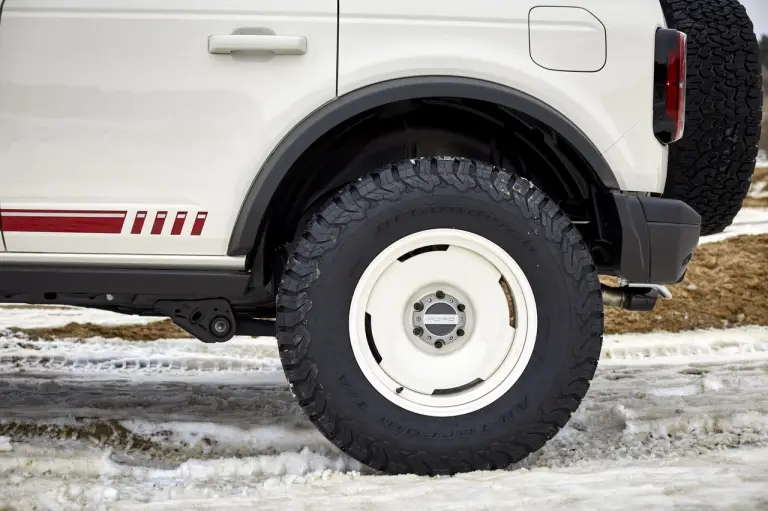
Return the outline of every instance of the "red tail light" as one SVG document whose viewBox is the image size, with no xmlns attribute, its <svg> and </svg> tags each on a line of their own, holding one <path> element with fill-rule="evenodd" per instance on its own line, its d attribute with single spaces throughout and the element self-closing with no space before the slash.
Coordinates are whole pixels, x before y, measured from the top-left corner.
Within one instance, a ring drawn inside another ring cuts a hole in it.
<svg viewBox="0 0 768 511">
<path fill-rule="evenodd" d="M 654 87 L 654 131 L 659 141 L 666 144 L 672 143 L 681 139 L 684 133 L 685 115 L 686 59 L 687 38 L 684 33 L 668 29 L 659 29 L 656 36 Z"/>
</svg>

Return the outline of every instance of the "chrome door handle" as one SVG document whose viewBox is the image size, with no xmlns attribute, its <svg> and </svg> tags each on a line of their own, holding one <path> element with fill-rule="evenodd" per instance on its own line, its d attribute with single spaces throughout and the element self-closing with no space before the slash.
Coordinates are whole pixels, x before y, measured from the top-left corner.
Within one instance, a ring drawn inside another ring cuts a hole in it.
<svg viewBox="0 0 768 511">
<path fill-rule="evenodd" d="M 302 55 L 306 53 L 307 49 L 307 42 L 305 37 L 295 36 L 285 36 L 265 34 L 229 34 L 225 35 L 213 35 L 209 37 L 208 46 L 209 53 L 214 54 L 230 54 L 233 52 L 265 52 L 283 55 Z"/>
</svg>

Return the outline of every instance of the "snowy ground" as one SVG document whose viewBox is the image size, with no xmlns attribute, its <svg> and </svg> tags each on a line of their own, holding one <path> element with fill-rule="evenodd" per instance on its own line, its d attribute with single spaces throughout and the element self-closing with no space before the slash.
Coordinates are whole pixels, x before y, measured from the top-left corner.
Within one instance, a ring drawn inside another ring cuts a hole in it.
<svg viewBox="0 0 768 511">
<path fill-rule="evenodd" d="M 585 402 L 570 424 L 539 453 L 512 470 L 470 474 L 451 478 L 387 477 L 371 473 L 330 446 L 314 429 L 296 407 L 280 370 L 273 340 L 239 338 L 226 345 L 205 345 L 196 341 L 172 340 L 147 343 L 112 340 L 32 341 L 7 334 L 0 338 L 0 503 L 18 509 L 76 509 L 83 508 L 138 509 L 220 509 L 248 507 L 261 509 L 394 509 L 401 500 L 418 498 L 429 509 L 568 508 L 611 509 L 678 506 L 691 509 L 756 509 L 768 505 L 768 328 L 751 327 L 724 331 L 606 337 L 601 367 Z M 94 320 L 89 311 L 69 320 Z"/>
<path fill-rule="evenodd" d="M 721 241 L 728 238 L 743 235 L 755 235 L 768 233 L 768 208 L 743 208 L 737 215 L 732 224 L 723 233 L 702 237 L 700 241 L 701 244 Z"/>
<path fill-rule="evenodd" d="M 78 309 L 0 309 L 0 509 L 225 509 L 294 510 L 401 509 L 417 499 L 421 508 L 446 510 L 562 508 L 575 509 L 765 509 L 768 505 L 768 328 L 752 327 L 708 332 L 607 336 L 598 373 L 584 403 L 569 425 L 540 452 L 510 470 L 467 474 L 449 478 L 392 477 L 375 474 L 334 449 L 306 420 L 287 389 L 272 338 L 237 338 L 223 345 L 207 345 L 191 340 L 129 342 L 117 339 L 34 341 L 3 331 L 9 327 L 60 326 L 70 322 L 122 324 L 147 320 Z M 727 235 L 768 232 L 768 210 L 743 211 Z"/>
</svg>

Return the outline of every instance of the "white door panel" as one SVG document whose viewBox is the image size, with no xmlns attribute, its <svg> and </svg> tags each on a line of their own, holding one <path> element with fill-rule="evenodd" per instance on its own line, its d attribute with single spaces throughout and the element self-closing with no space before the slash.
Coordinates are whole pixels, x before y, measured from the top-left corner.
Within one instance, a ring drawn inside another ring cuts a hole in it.
<svg viewBox="0 0 768 511">
<path fill-rule="evenodd" d="M 236 217 L 256 172 L 278 142 L 303 118 L 336 95 L 337 0 L 6 0 L 0 33 L 0 194 L 7 247 L 9 251 L 90 253 L 224 255 Z M 273 33 L 281 44 L 304 38 L 307 52 L 209 54 L 209 37 L 234 34 L 261 34 L 262 44 Z"/>
</svg>

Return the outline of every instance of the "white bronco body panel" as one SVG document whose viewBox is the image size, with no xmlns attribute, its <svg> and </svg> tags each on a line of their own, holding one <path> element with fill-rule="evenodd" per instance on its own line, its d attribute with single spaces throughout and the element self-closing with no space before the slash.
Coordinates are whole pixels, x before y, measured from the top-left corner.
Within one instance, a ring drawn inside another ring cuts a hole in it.
<svg viewBox="0 0 768 511">
<path fill-rule="evenodd" d="M 282 138 L 307 115 L 336 96 L 337 0 L 6 0 L 4 7 L 0 43 L 0 202 L 7 225 L 14 225 L 14 214 L 30 214 L 38 222 L 64 211 L 98 212 L 90 220 L 103 223 L 101 231 L 87 233 L 4 230 L 8 251 L 131 254 L 225 255 L 234 222 L 255 173 Z M 245 28 L 268 29 L 279 35 L 305 37 L 311 49 L 304 55 L 231 56 L 208 53 L 208 37 Z M 201 233 L 193 226 L 205 214 Z M 184 215 L 179 234 L 173 227 Z"/>
<path fill-rule="evenodd" d="M 556 2 L 558 7 L 571 6 L 586 9 L 606 26 L 607 60 L 599 72 L 561 72 L 544 69 L 532 60 L 529 50 L 529 14 L 535 7 L 546 4 L 540 0 L 474 0 L 470 9 L 462 2 L 394 0 L 384 3 L 374 0 L 341 0 L 340 21 L 339 94 L 388 79 L 422 75 L 467 76 L 499 83 L 533 96 L 554 108 L 579 127 L 605 156 L 622 190 L 662 192 L 666 177 L 665 148 L 657 141 L 651 127 L 652 117 L 654 34 L 657 28 L 666 26 L 658 0 L 568 0 Z M 550 16 L 548 26 L 538 23 L 537 30 L 546 29 L 551 38 L 561 37 L 561 44 L 552 43 L 548 49 L 557 52 L 572 39 L 573 31 L 591 30 L 592 24 L 586 26 L 567 9 L 555 9 L 554 14 L 565 13 L 559 21 Z M 541 55 L 541 60 L 559 59 L 555 56 Z M 637 126 L 639 135 L 630 133 Z"/>
<path fill-rule="evenodd" d="M 466 3 L 435 0 L 340 0 L 312 0 L 5 0 L 0 37 L 0 203 L 3 221 L 2 261 L 41 261 L 41 252 L 47 262 L 78 260 L 100 264 L 113 260 L 144 265 L 155 256 L 159 265 L 165 256 L 195 257 L 195 266 L 228 266 L 242 264 L 241 258 L 226 258 L 227 246 L 240 208 L 254 177 L 279 142 L 308 115 L 336 97 L 390 79 L 430 75 L 458 76 L 491 81 L 523 92 L 551 106 L 581 129 L 607 160 L 622 190 L 662 192 L 666 177 L 666 148 L 656 140 L 651 126 L 654 31 L 665 24 L 658 0 L 563 0 L 554 8 L 538 0 L 475 0 L 469 10 Z M 250 55 L 210 54 L 208 37 L 244 32 L 306 39 L 306 53 Z"/>
</svg>

